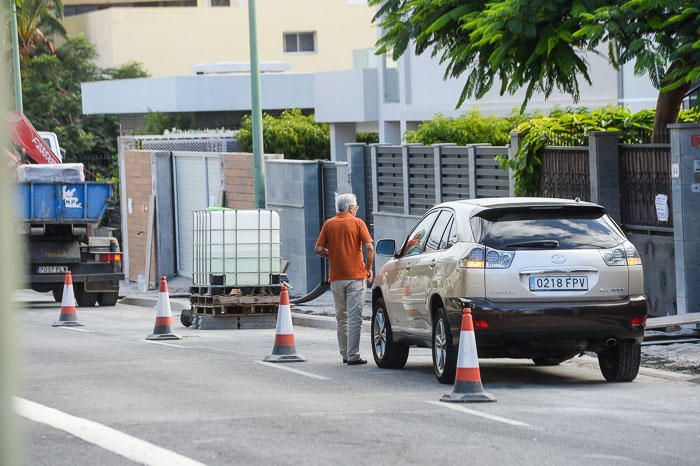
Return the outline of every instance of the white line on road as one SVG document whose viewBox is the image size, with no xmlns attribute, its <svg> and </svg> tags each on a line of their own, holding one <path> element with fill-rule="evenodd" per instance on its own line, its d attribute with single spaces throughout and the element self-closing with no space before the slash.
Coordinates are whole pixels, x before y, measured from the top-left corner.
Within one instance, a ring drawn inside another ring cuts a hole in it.
<svg viewBox="0 0 700 466">
<path fill-rule="evenodd" d="M 278 363 L 272 363 L 261 361 L 254 361 L 258 363 L 266 366 L 284 370 L 298 374 L 304 376 L 312 378 L 319 380 L 329 380 L 329 377 L 321 376 L 300 370 L 285 366 Z"/>
<path fill-rule="evenodd" d="M 15 396 L 14 403 L 17 414 L 30 420 L 48 425 L 55 428 L 69 433 L 85 441 L 141 464 L 157 466 L 204 466 L 201 463 L 143 440 L 128 435 L 99 423 L 70 415 L 61 411 Z"/>
<path fill-rule="evenodd" d="M 530 428 L 534 427 L 526 423 L 498 416 L 485 413 L 467 408 L 463 406 L 454 404 L 435 401 L 424 401 L 427 403 L 472 415 L 518 427 L 526 427 Z"/>
<path fill-rule="evenodd" d="M 180 345 L 162 342 L 158 341 L 146 340 L 141 340 L 146 343 L 147 343 L 160 345 L 184 349 L 190 349 L 189 347 Z"/>
<path fill-rule="evenodd" d="M 76 327 L 71 327 L 63 326 L 61 327 L 57 327 L 62 329 L 76 331 L 86 333 L 93 333 L 89 330 L 85 329 Z"/>
</svg>

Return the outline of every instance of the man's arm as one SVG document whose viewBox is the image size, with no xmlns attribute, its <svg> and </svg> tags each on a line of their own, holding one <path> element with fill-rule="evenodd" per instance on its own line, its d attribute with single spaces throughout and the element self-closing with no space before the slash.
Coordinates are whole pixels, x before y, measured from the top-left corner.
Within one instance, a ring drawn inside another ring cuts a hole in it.
<svg viewBox="0 0 700 466">
<path fill-rule="evenodd" d="M 315 252 L 320 256 L 325 257 L 329 257 L 328 249 L 324 247 L 320 246 L 316 246 L 315 248 Z"/>
<path fill-rule="evenodd" d="M 315 245 L 315 252 L 322 257 L 329 257 L 328 249 L 327 248 L 326 228 L 325 222 L 321 229 L 319 236 Z"/>
<path fill-rule="evenodd" d="M 373 273 L 373 266 L 375 255 L 375 251 L 373 243 L 364 243 L 365 261 L 365 268 L 368 273 L 368 281 L 372 282 L 374 278 Z"/>
</svg>

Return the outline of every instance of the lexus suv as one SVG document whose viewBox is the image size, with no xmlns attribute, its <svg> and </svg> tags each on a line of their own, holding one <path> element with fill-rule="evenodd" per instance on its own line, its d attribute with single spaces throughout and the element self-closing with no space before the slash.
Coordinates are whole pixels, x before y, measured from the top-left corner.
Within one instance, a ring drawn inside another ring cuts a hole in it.
<svg viewBox="0 0 700 466">
<path fill-rule="evenodd" d="M 592 203 L 551 198 L 498 198 L 454 201 L 440 204 L 429 210 L 413 228 L 399 248 L 391 238 L 377 242 L 377 254 L 391 257 L 377 273 L 372 294 L 372 343 L 374 360 L 380 368 L 401 368 L 406 364 L 410 345 L 432 348 L 434 374 L 440 383 L 452 383 L 455 375 L 462 310 L 471 307 L 479 358 L 528 358 L 540 366 L 556 365 L 583 352 L 597 352 L 601 372 L 606 380 L 614 382 L 631 381 L 638 375 L 641 348 L 648 307 L 643 292 L 643 271 L 639 253 L 601 206 Z"/>
</svg>

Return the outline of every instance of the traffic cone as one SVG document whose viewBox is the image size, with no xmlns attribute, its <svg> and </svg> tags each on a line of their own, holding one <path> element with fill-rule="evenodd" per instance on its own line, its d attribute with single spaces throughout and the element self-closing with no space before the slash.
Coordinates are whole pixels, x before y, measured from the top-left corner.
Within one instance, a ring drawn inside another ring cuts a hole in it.
<svg viewBox="0 0 700 466">
<path fill-rule="evenodd" d="M 303 362 L 307 360 L 297 353 L 295 347 L 294 335 L 289 297 L 287 287 L 283 286 L 281 292 L 277 320 L 275 340 L 272 352 L 272 354 L 267 356 L 264 360 L 268 362 Z"/>
<path fill-rule="evenodd" d="M 65 276 L 63 293 L 61 305 L 61 313 L 58 321 L 54 322 L 53 327 L 68 326 L 83 326 L 83 324 L 77 320 L 76 305 L 72 281 L 72 275 L 70 271 L 67 271 Z"/>
<path fill-rule="evenodd" d="M 178 340 L 182 338 L 178 335 L 172 333 L 172 315 L 169 298 L 167 282 L 165 276 L 162 276 L 161 279 L 157 306 L 156 307 L 156 319 L 153 333 L 148 336 L 146 340 Z"/>
<path fill-rule="evenodd" d="M 444 395 L 440 401 L 465 403 L 472 402 L 494 402 L 497 400 L 492 395 L 484 391 L 481 380 L 471 310 L 465 306 L 463 312 L 459 345 L 457 367 L 453 392 Z"/>
</svg>

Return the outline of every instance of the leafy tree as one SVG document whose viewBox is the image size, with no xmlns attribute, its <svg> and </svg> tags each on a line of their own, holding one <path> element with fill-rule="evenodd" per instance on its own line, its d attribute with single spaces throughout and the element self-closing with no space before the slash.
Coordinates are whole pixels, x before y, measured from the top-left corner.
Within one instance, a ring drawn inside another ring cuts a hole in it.
<svg viewBox="0 0 700 466">
<path fill-rule="evenodd" d="M 97 54 L 93 45 L 82 36 L 68 37 L 65 43 L 57 49 L 55 54 L 39 53 L 22 61 L 22 83 L 24 110 L 28 118 L 38 130 L 52 131 L 56 133 L 62 146 L 67 151 L 67 161 L 80 161 L 89 154 L 115 155 L 117 151 L 117 138 L 119 134 L 119 122 L 113 115 L 82 115 L 81 83 L 100 80 L 113 76 L 128 77 L 146 75 L 142 68 L 131 63 L 111 70 L 102 70 L 94 64 Z"/>
<path fill-rule="evenodd" d="M 489 143 L 495 145 L 503 145 L 508 143 L 510 131 L 518 124 L 513 120 L 496 116 L 484 116 L 475 109 L 469 113 L 455 118 L 448 118 L 442 115 L 435 116 L 432 120 L 424 122 L 414 131 L 408 131 L 406 135 L 407 142 L 411 143 L 432 144 L 449 142 L 461 145 L 476 143 Z"/>
<path fill-rule="evenodd" d="M 661 134 L 667 125 L 676 121 L 682 100 L 691 83 L 700 79 L 700 12 L 697 1 L 671 0 L 632 0 L 617 2 L 597 0 L 494 0 L 489 2 L 466 0 L 369 0 L 370 5 L 379 7 L 374 20 L 385 33 L 379 41 L 380 52 L 391 52 L 396 60 L 413 43 L 418 54 L 428 51 L 447 65 L 445 78 L 467 77 L 457 105 L 461 105 L 467 97 L 482 98 L 499 79 L 501 95 L 526 89 L 521 111 L 537 90 L 548 97 L 555 89 L 570 94 L 577 102 L 580 96 L 579 79 L 591 84 L 585 53 L 596 53 L 600 46 L 608 44 L 608 60 L 615 68 L 633 60 L 636 73 L 648 75 L 659 90 L 654 128 L 654 135 Z"/>
<path fill-rule="evenodd" d="M 63 17 L 63 0 L 10 0 L 15 1 L 17 13 L 17 23 L 20 55 L 24 57 L 30 57 L 38 50 L 45 48 L 53 54 L 56 48 L 50 38 L 55 33 L 65 38 L 66 31 L 60 21 Z"/>
<path fill-rule="evenodd" d="M 174 113 L 150 112 L 145 115 L 146 126 L 144 134 L 155 135 L 159 135 L 164 134 L 166 130 L 171 130 L 175 129 L 182 130 L 190 129 L 191 125 L 191 119 L 186 115 Z"/>
<path fill-rule="evenodd" d="M 330 132 L 329 125 L 315 122 L 313 115 L 303 115 L 300 109 L 285 110 L 278 119 L 266 113 L 263 118 L 264 153 L 273 153 L 284 154 L 286 158 L 303 160 L 328 159 L 330 155 Z M 252 121 L 248 115 L 243 120 L 237 138 L 243 151 L 252 151 Z"/>
</svg>

